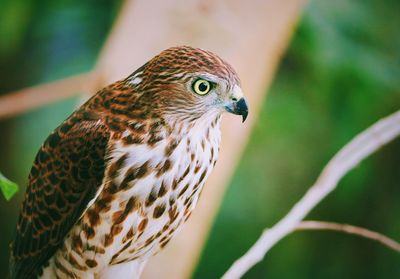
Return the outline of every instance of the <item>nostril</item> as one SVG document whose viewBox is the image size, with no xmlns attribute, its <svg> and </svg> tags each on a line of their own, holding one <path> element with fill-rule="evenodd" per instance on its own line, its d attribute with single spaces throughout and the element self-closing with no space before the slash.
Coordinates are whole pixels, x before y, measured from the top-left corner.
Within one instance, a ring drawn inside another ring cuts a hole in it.
<svg viewBox="0 0 400 279">
<path fill-rule="evenodd" d="M 235 96 L 234 98 L 233 96 L 232 101 L 237 102 L 238 100 Z"/>
</svg>

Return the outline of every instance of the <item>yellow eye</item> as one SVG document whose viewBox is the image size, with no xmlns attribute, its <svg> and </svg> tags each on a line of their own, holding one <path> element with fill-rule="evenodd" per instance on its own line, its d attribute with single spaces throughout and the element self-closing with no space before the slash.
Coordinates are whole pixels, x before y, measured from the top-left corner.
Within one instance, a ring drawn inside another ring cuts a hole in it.
<svg viewBox="0 0 400 279">
<path fill-rule="evenodd" d="M 192 86 L 193 90 L 196 94 L 203 95 L 207 94 L 211 89 L 212 88 L 212 84 L 208 81 L 203 79 L 199 79 L 195 81 Z"/>
</svg>

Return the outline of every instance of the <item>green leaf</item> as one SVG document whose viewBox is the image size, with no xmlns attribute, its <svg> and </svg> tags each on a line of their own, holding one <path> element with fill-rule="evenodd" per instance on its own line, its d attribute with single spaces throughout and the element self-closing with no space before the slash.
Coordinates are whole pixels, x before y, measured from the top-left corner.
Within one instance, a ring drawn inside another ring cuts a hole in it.
<svg viewBox="0 0 400 279">
<path fill-rule="evenodd" d="M 1 173 L 0 174 L 0 188 L 6 200 L 10 200 L 14 194 L 18 191 L 18 185 L 15 183 L 9 180 Z"/>
</svg>

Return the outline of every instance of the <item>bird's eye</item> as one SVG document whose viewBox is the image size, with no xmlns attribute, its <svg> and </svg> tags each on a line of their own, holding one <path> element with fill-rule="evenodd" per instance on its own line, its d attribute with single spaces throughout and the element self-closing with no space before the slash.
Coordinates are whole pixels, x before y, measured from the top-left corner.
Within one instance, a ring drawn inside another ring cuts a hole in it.
<svg viewBox="0 0 400 279">
<path fill-rule="evenodd" d="M 208 81 L 203 79 L 199 79 L 195 81 L 192 86 L 194 92 L 199 95 L 204 95 L 208 93 L 211 89 L 212 88 L 212 84 Z"/>
</svg>

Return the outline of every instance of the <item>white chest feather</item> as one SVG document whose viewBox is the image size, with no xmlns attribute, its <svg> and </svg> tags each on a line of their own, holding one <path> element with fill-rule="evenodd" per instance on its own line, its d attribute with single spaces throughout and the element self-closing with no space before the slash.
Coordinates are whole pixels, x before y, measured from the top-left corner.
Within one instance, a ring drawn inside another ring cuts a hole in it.
<svg viewBox="0 0 400 279">
<path fill-rule="evenodd" d="M 212 170 L 217 158 L 220 139 L 219 126 L 214 130 L 190 130 L 186 136 L 179 139 L 172 137 L 165 139 L 152 146 L 146 144 L 124 147 L 121 143 L 116 146 L 114 153 L 114 159 L 128 154 L 124 166 L 116 178 L 116 184 L 125 185 L 127 190 L 117 193 L 118 197 L 111 208 L 111 213 L 119 210 L 121 201 L 127 201 L 133 197 L 138 201 L 138 209 L 126 219 L 123 230 L 128 234 L 130 226 L 139 231 L 143 229 L 131 243 L 129 247 L 120 252 L 118 256 L 114 256 L 113 263 L 123 262 L 127 259 L 146 258 L 154 254 L 167 243 L 174 233 L 188 217 L 196 205 L 201 191 L 208 176 Z M 123 182 L 132 170 L 141 177 L 128 182 Z M 122 236 L 121 241 L 121 247 L 125 246 Z M 143 165 L 147 170 L 141 170 Z M 143 222 L 147 224 L 143 227 Z"/>
<path fill-rule="evenodd" d="M 53 260 L 67 268 L 74 269 L 76 274 L 85 273 L 89 269 L 95 274 L 99 274 L 109 266 L 135 260 L 144 261 L 164 247 L 176 231 L 189 216 L 196 205 L 201 191 L 207 178 L 211 172 L 218 156 L 220 139 L 219 120 L 202 125 L 183 127 L 156 143 L 150 145 L 146 143 L 126 145 L 122 140 L 114 142 L 104 181 L 100 192 L 79 221 L 73 228 L 65 241 L 63 248 L 57 252 Z"/>
</svg>

